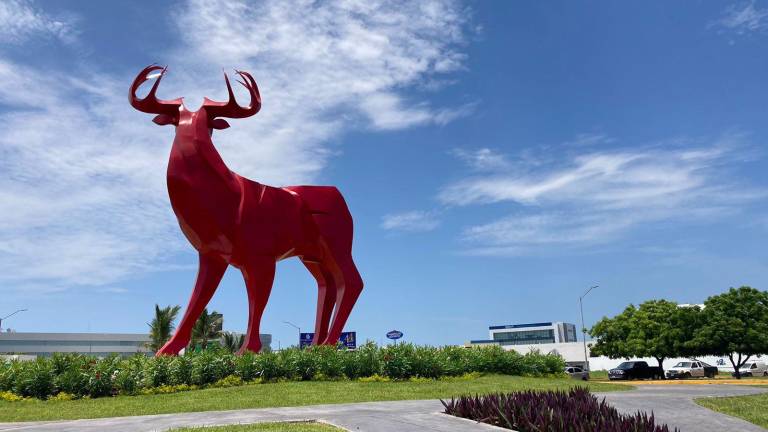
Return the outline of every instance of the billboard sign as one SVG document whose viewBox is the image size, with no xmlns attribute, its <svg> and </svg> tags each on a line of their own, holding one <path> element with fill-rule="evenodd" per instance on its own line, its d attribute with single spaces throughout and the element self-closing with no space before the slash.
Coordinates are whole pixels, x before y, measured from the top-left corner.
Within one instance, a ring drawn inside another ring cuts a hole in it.
<svg viewBox="0 0 768 432">
<path fill-rule="evenodd" d="M 356 332 L 342 332 L 340 337 L 338 341 L 348 349 L 356 349 Z M 314 337 L 314 333 L 300 333 L 300 339 L 299 344 L 300 348 L 304 348 L 310 346 Z"/>
</svg>

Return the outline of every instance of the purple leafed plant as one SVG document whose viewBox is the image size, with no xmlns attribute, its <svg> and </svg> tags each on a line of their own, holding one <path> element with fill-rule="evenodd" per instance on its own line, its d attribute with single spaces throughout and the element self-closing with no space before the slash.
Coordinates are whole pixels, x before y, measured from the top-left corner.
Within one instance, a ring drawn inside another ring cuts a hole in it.
<svg viewBox="0 0 768 432">
<path fill-rule="evenodd" d="M 669 426 L 657 425 L 653 415 L 640 412 L 633 415 L 622 414 L 603 400 L 599 400 L 586 389 L 577 387 L 567 391 L 525 391 L 504 394 L 500 393 L 481 396 L 463 396 L 446 401 L 441 401 L 445 407 L 445 413 L 452 415 L 523 432 L 670 432 Z"/>
</svg>

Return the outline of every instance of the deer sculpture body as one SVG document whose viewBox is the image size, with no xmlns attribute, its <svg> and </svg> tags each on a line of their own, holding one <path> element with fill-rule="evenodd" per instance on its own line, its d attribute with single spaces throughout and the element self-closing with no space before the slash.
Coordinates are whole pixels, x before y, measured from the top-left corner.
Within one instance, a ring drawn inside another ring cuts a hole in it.
<svg viewBox="0 0 768 432">
<path fill-rule="evenodd" d="M 318 299 L 313 344 L 336 344 L 353 307 L 362 291 L 363 283 L 351 256 L 353 229 L 352 218 L 343 197 L 334 186 L 309 186 L 271 187 L 245 178 L 229 170 L 212 143 L 213 129 L 225 129 L 230 126 L 223 118 L 244 118 L 257 114 L 262 104 L 256 81 L 248 72 L 236 71 L 252 98 L 248 107 L 242 107 L 237 103 L 227 75 L 224 76 L 229 96 L 228 102 L 216 102 L 206 98 L 198 112 L 187 111 L 182 99 L 160 100 L 156 97 L 157 88 L 167 69 L 153 64 L 141 71 L 132 84 L 129 96 L 131 105 L 139 111 L 158 115 L 152 120 L 159 125 L 174 125 L 176 130 L 167 170 L 167 186 L 172 207 L 184 234 L 199 254 L 199 267 L 196 282 L 183 318 L 171 339 L 158 351 L 156 355 L 175 355 L 189 343 L 193 325 L 212 297 L 228 265 L 236 266 L 243 274 L 247 291 L 249 310 L 248 329 L 240 353 L 260 350 L 259 325 L 272 288 L 277 261 L 294 256 L 299 258 L 317 281 Z M 146 97 L 139 99 L 135 91 L 158 70 L 159 75 Z"/>
</svg>

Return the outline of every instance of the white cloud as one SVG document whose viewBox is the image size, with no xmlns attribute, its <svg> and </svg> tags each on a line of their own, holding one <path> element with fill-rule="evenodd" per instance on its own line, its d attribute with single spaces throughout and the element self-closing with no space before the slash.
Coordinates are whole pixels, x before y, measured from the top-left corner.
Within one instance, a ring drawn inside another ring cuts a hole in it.
<svg viewBox="0 0 768 432">
<path fill-rule="evenodd" d="M 0 4 L 0 42 L 7 43 L 19 43 L 34 36 L 55 37 L 67 43 L 75 39 L 75 32 L 71 24 L 47 15 L 33 6 L 31 2 L 22 0 L 3 0 Z"/>
<path fill-rule="evenodd" d="M 158 91 L 163 99 L 186 95 L 189 108 L 205 96 L 223 100 L 225 89 L 220 67 L 235 67 L 253 72 L 260 86 L 264 104 L 261 112 L 251 119 L 230 121 L 232 128 L 214 134 L 214 140 L 229 168 L 258 181 L 278 185 L 316 181 L 333 150 L 328 143 L 347 131 L 362 128 L 387 129 L 446 122 L 464 107 L 431 109 L 425 101 L 410 105 L 404 101 L 408 90 L 460 66 L 443 63 L 444 58 L 458 63 L 465 16 L 454 2 L 354 2 L 304 3 L 266 2 L 254 7 L 242 2 L 191 2 L 174 17 L 183 41 L 168 51 L 169 72 Z M 164 174 L 174 129 L 153 125 L 151 117 L 133 110 L 124 98 L 128 85 L 144 64 L 119 76 L 107 76 L 94 69 L 75 78 L 50 69 L 11 61 L 0 56 L 0 103 L 10 108 L 0 112 L 0 281 L 4 290 L 58 291 L 76 286 L 107 286 L 140 273 L 170 267 L 169 259 L 181 251 L 192 251 L 181 234 L 168 202 Z M 383 95 L 397 102 L 370 111 L 370 101 Z M 415 122 L 397 118 L 400 109 L 421 119 Z M 28 33 L 15 29 L 19 42 Z M 13 2 L 23 8 L 31 8 L 27 2 Z"/>
<path fill-rule="evenodd" d="M 756 7 L 753 1 L 750 1 L 732 5 L 726 8 L 721 18 L 716 21 L 713 25 L 722 29 L 734 32 L 738 34 L 744 34 L 761 31 L 765 30 L 768 25 L 768 9 L 763 9 Z"/>
<path fill-rule="evenodd" d="M 741 163 L 740 154 L 732 145 L 741 138 L 737 135 L 728 135 L 710 145 L 664 150 L 654 148 L 608 151 L 596 151 L 568 157 L 545 165 L 531 164 L 528 168 L 473 176 L 446 187 L 438 195 L 444 204 L 459 206 L 508 202 L 515 204 L 515 213 L 502 219 L 468 228 L 462 237 L 471 245 L 469 253 L 492 254 L 518 254 L 532 248 L 540 248 L 548 245 L 575 246 L 613 241 L 632 229 L 651 223 L 676 220 L 690 222 L 716 220 L 739 211 L 742 207 L 765 197 L 766 191 L 739 183 L 725 165 Z"/>
<path fill-rule="evenodd" d="M 489 148 L 482 148 L 477 150 L 454 149 L 451 153 L 471 167 L 472 169 L 480 171 L 493 171 L 506 169 L 510 167 L 510 164 L 505 155 L 499 153 Z"/>
<path fill-rule="evenodd" d="M 409 211 L 407 212 L 385 215 L 382 219 L 381 228 L 388 230 L 396 230 L 412 232 L 422 232 L 434 230 L 439 226 L 440 222 L 434 212 L 420 211 Z"/>
</svg>

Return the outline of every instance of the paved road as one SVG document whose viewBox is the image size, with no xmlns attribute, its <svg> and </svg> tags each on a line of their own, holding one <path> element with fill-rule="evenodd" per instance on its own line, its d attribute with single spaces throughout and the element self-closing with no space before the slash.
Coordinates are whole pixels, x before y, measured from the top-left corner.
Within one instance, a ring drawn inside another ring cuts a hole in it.
<svg viewBox="0 0 768 432">
<path fill-rule="evenodd" d="M 693 402 L 693 398 L 747 395 L 767 392 L 768 388 L 726 385 L 637 385 L 637 390 L 631 391 L 606 393 L 597 395 L 605 398 L 612 405 L 623 412 L 632 413 L 639 411 L 653 412 L 658 421 L 679 428 L 681 432 L 719 432 L 728 431 L 751 432 L 763 432 L 767 430 L 744 421 L 727 415 L 714 412 L 698 405 Z"/>
<path fill-rule="evenodd" d="M 320 420 L 354 431 L 383 432 L 406 432 L 429 431 L 454 432 L 466 431 L 470 432 L 509 431 L 507 430 L 439 413 L 443 405 L 438 401 L 405 401 L 348 404 L 208 412 L 129 417 L 44 423 L 0 424 L 0 431 L 115 432 L 138 432 L 165 431 L 170 428 L 275 421 Z"/>
<path fill-rule="evenodd" d="M 55 422 L 0 424 L 0 431 L 117 432 L 139 432 L 162 431 L 177 427 L 215 425 L 273 421 L 320 420 L 340 426 L 351 431 L 384 432 L 405 432 L 428 431 L 455 432 L 479 432 L 502 431 L 502 429 L 448 416 L 440 413 L 442 406 L 438 400 L 367 403 L 207 412 Z M 768 390 L 754 387 L 719 385 L 665 385 L 659 386 L 643 385 L 634 391 L 599 394 L 620 410 L 626 412 L 653 411 L 659 421 L 679 428 L 683 432 L 736 431 L 748 432 L 765 430 L 744 421 L 699 407 L 692 401 L 696 397 L 742 395 L 759 393 Z"/>
</svg>

